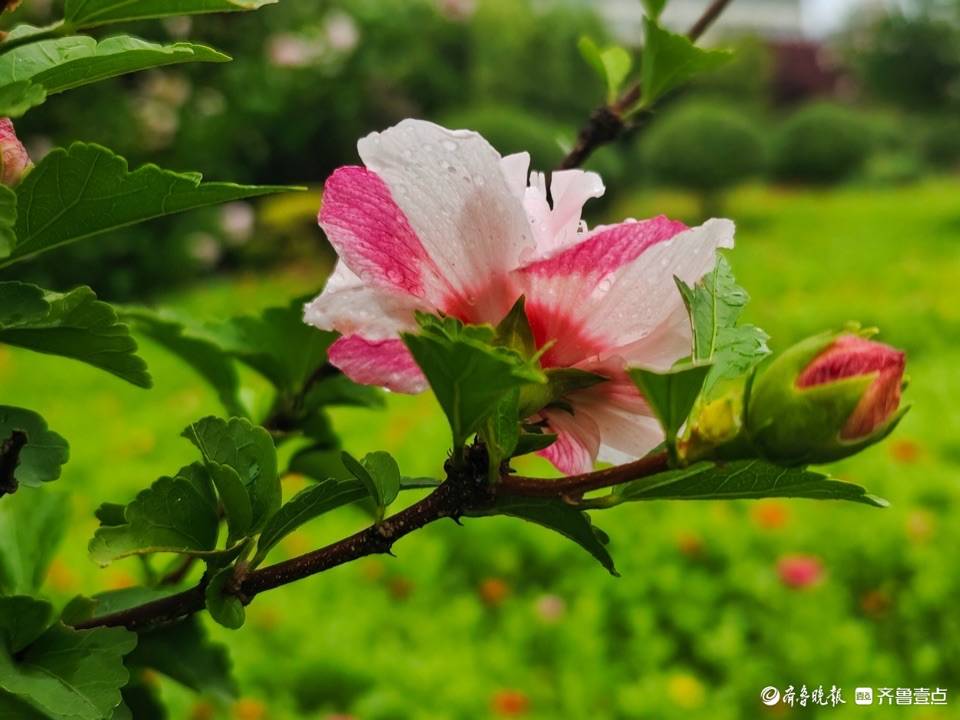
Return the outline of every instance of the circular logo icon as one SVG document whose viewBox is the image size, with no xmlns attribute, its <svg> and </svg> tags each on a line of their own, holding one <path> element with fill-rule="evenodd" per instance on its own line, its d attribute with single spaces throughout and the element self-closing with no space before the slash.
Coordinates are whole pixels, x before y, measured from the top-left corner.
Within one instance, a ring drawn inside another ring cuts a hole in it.
<svg viewBox="0 0 960 720">
<path fill-rule="evenodd" d="M 768 706 L 772 706 L 778 703 L 780 699 L 780 693 L 778 689 L 772 686 L 767 686 L 762 690 L 760 695 L 763 703 Z"/>
</svg>

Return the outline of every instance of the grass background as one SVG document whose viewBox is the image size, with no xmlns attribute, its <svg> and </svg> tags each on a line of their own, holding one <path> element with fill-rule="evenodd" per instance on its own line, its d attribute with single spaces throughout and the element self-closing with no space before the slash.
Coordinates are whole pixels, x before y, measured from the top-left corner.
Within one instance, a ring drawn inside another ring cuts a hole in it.
<svg viewBox="0 0 960 720">
<path fill-rule="evenodd" d="M 960 494 L 960 185 L 951 180 L 930 180 L 908 188 L 853 187 L 825 192 L 745 187 L 728 198 L 727 215 L 738 221 L 737 248 L 730 257 L 738 278 L 754 297 L 747 316 L 770 332 L 775 350 L 810 333 L 855 320 L 882 328 L 881 339 L 907 349 L 912 409 L 890 441 L 834 468 L 837 473 L 892 501 L 887 511 L 825 501 L 632 504 L 594 516 L 612 538 L 611 549 L 623 578 L 613 579 L 578 547 L 509 518 L 436 524 L 397 544 L 397 556 L 364 560 L 261 596 L 248 610 L 248 625 L 236 634 L 211 626 L 212 634 L 229 641 L 244 697 L 233 701 L 192 696 L 169 682 L 157 681 L 176 718 L 320 718 L 346 713 L 364 720 L 525 716 L 533 718 L 816 717 L 960 718 L 960 635 L 957 506 Z M 83 365 L 0 347 L 0 389 L 5 403 L 35 408 L 71 443 L 72 458 L 56 486 L 42 490 L 69 494 L 74 518 L 45 588 L 55 599 L 128 585 L 138 578 L 135 559 L 100 570 L 86 558 L 85 546 L 96 525 L 92 510 L 102 501 L 124 502 L 151 481 L 193 459 L 192 448 L 178 434 L 191 420 L 220 411 L 213 393 L 168 354 L 143 341 L 157 387 L 145 392 Z M 389 449 L 408 475 L 439 473 L 449 432 L 431 396 L 394 396 L 385 412 L 337 409 L 333 419 L 351 453 Z M 326 269 L 320 266 L 214 281 L 162 301 L 201 318 L 217 318 L 277 305 L 320 286 Z M 950 688 L 947 707 L 861 708 L 851 702 L 854 686 Z M 761 687 L 840 686 L 848 703 L 840 708 L 764 709 L 757 700 Z M 348 508 L 296 532 L 276 551 L 276 558 L 301 553 L 364 525 L 364 515 Z M 695 212 L 695 202 L 684 194 L 646 193 L 616 201 L 609 219 L 663 212 L 683 218 Z M 827 569 L 823 581 L 803 591 L 787 588 L 777 580 L 777 559 L 798 552 L 818 555 Z M 546 473 L 546 465 L 532 460 L 522 470 Z M 251 399 L 263 386 L 247 375 Z M 293 477 L 284 491 L 289 497 L 302 483 Z"/>
</svg>

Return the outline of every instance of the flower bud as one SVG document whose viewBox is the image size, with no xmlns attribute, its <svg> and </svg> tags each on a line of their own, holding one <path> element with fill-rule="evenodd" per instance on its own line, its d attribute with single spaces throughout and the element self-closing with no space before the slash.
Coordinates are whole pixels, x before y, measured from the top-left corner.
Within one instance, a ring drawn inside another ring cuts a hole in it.
<svg viewBox="0 0 960 720">
<path fill-rule="evenodd" d="M 17 137 L 12 121 L 8 118 L 0 118 L 0 182 L 9 187 L 17 186 L 32 164 L 25 148 Z"/>
<path fill-rule="evenodd" d="M 774 461 L 783 464 L 803 464 L 829 462 L 855 453 L 889 434 L 908 408 L 900 406 L 905 360 L 904 352 L 868 339 L 869 333 L 845 332 L 818 335 L 803 341 L 783 352 L 755 380 L 749 390 L 746 414 L 746 428 L 754 449 Z"/>
</svg>

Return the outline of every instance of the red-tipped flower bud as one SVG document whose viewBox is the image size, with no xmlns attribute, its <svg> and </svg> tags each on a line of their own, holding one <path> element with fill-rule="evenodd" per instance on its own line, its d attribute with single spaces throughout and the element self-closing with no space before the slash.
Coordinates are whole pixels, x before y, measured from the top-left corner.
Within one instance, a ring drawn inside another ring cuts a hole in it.
<svg viewBox="0 0 960 720">
<path fill-rule="evenodd" d="M 752 443 L 757 450 L 776 462 L 801 464 L 833 461 L 852 454 L 888 435 L 907 409 L 900 407 L 905 361 L 904 353 L 887 345 L 869 340 L 867 336 L 851 331 L 819 335 L 801 342 L 782 353 L 754 380 L 747 403 L 746 426 Z"/>
<path fill-rule="evenodd" d="M 0 183 L 9 187 L 17 186 L 32 164 L 25 148 L 17 136 L 12 121 L 8 118 L 0 118 Z"/>
</svg>

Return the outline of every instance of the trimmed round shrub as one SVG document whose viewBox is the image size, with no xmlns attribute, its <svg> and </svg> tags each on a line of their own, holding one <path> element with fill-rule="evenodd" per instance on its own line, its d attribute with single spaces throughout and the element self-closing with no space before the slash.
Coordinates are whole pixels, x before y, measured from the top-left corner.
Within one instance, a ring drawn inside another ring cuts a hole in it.
<svg viewBox="0 0 960 720">
<path fill-rule="evenodd" d="M 960 118 L 952 117 L 942 117 L 932 120 L 920 133 L 921 152 L 924 158 L 930 165 L 940 169 L 960 169 Z"/>
<path fill-rule="evenodd" d="M 853 110 L 831 103 L 815 103 L 799 109 L 780 126 L 774 141 L 774 170 L 777 177 L 782 180 L 816 184 L 833 184 L 847 179 L 860 169 L 871 152 L 876 134 L 865 119 Z"/>
<path fill-rule="evenodd" d="M 689 189 L 705 195 L 715 195 L 762 171 L 765 163 L 765 150 L 762 135 L 750 118 L 728 105 L 700 100 L 693 100 L 676 105 L 656 118 L 642 142 L 641 150 L 643 161 L 656 181 Z"/>
</svg>

